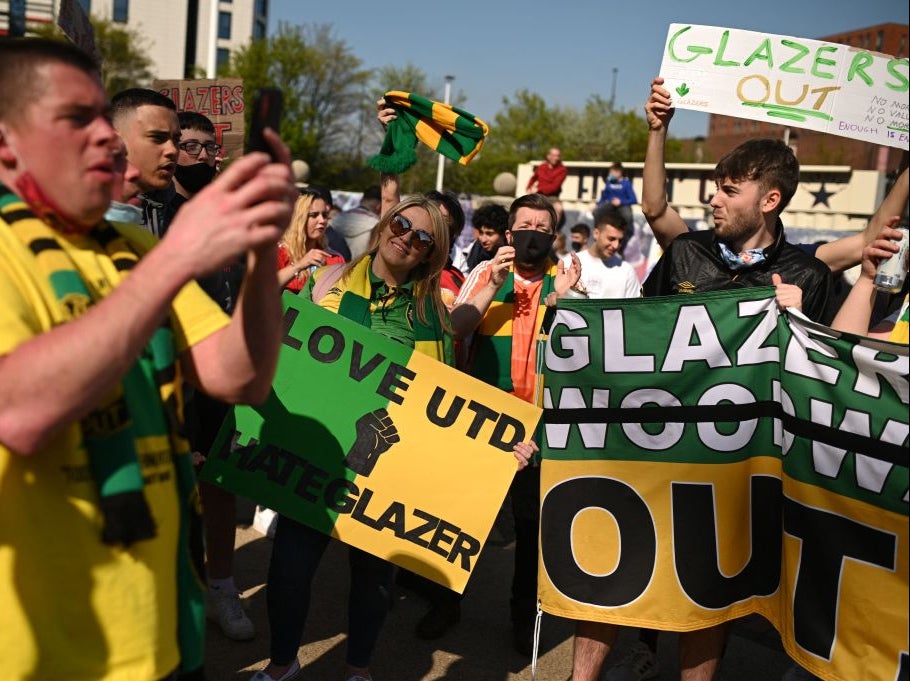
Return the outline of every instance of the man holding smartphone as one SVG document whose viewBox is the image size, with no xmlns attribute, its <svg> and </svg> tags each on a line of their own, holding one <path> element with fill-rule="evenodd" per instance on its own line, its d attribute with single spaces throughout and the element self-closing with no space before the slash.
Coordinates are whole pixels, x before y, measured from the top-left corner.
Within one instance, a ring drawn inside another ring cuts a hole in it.
<svg viewBox="0 0 910 681">
<path fill-rule="evenodd" d="M 80 49 L 65 43 L 30 38 L 0 41 L 0 172 L 0 462 L 0 655 L 6 680 L 50 678 L 87 681 L 105 678 L 166 681 L 189 675 L 202 678 L 204 625 L 197 496 L 188 447 L 183 439 L 180 402 L 183 379 L 225 402 L 259 403 L 269 395 L 281 340 L 281 308 L 275 285 L 277 242 L 289 222 L 295 196 L 288 150 L 271 130 L 265 135 L 279 161 L 254 153 L 239 159 L 183 207 L 160 243 L 138 226 L 103 221 L 116 182 L 115 155 L 120 150 L 97 65 Z M 193 282 L 245 254 L 248 268 L 235 312 L 229 319 Z"/>
</svg>

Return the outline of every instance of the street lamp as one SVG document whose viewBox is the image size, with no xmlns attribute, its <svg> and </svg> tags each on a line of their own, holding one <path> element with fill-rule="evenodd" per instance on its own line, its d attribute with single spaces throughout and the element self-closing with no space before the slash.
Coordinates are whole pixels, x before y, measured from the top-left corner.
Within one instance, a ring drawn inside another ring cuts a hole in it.
<svg viewBox="0 0 910 681">
<path fill-rule="evenodd" d="M 439 154 L 438 159 L 436 185 L 436 190 L 442 193 L 443 187 L 444 165 L 445 157 L 441 154 Z M 444 104 L 450 104 L 451 88 L 451 84 L 455 77 L 452 75 L 445 75 Z"/>
</svg>

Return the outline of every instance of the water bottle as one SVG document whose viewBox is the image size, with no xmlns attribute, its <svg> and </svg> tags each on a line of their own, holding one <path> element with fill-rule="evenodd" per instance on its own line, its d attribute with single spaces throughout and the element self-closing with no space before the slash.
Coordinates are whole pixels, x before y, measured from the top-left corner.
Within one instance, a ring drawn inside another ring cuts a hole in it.
<svg viewBox="0 0 910 681">
<path fill-rule="evenodd" d="M 905 263 L 907 258 L 908 246 L 910 242 L 910 232 L 905 224 L 896 228 L 903 234 L 899 243 L 899 250 L 890 257 L 880 263 L 875 276 L 873 284 L 877 290 L 890 293 L 899 293 L 903 286 L 907 272 Z"/>
</svg>

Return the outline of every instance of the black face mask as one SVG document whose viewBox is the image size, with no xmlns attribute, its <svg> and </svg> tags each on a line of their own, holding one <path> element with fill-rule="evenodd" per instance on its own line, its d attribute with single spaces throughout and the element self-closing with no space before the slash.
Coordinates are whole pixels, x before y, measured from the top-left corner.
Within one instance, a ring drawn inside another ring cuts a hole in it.
<svg viewBox="0 0 910 681">
<path fill-rule="evenodd" d="M 574 240 L 571 244 L 572 249 L 574 252 L 578 252 L 582 251 L 585 245 L 586 244 L 584 244 L 580 242 L 574 242 Z"/>
<path fill-rule="evenodd" d="M 174 176 L 181 186 L 189 192 L 195 194 L 209 184 L 214 178 L 216 171 L 214 167 L 202 162 L 190 165 L 177 165 Z"/>
<path fill-rule="evenodd" d="M 533 267 L 539 266 L 547 260 L 554 237 L 552 233 L 546 233 L 531 229 L 511 231 L 512 244 L 516 252 L 515 260 L 517 264 Z"/>
</svg>

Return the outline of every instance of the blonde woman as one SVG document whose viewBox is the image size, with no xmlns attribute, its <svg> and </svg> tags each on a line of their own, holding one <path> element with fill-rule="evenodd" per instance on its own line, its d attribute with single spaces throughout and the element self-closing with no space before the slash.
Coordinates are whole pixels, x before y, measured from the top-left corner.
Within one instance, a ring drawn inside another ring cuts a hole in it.
<svg viewBox="0 0 910 681">
<path fill-rule="evenodd" d="M 321 266 L 345 262 L 343 256 L 328 248 L 325 234 L 330 213 L 330 205 L 321 193 L 311 189 L 304 189 L 296 202 L 292 219 L 278 247 L 278 282 L 282 288 L 298 293 L 306 283 L 311 273 Z"/>
<path fill-rule="evenodd" d="M 453 361 L 451 328 L 448 313 L 440 297 L 440 275 L 448 259 L 449 243 L 448 229 L 438 207 L 424 197 L 413 197 L 394 205 L 374 227 L 366 254 L 346 265 L 333 265 L 316 270 L 300 294 L 323 307 L 451 366 Z M 290 681 L 300 670 L 297 654 L 309 608 L 311 581 L 331 537 L 279 514 L 268 577 L 267 600 L 271 636 L 269 666 L 255 674 L 250 681 Z M 349 546 L 351 583 L 348 604 L 349 620 L 346 665 L 342 678 L 346 681 L 372 681 L 368 665 L 390 604 L 394 567 L 391 563 Z M 520 442 L 514 449 L 519 468 L 526 466 L 534 453 L 534 445 Z M 348 467 L 374 465 L 376 459 L 354 462 L 346 460 Z M 319 394 L 326 400 L 329 388 L 324 386 Z"/>
</svg>

